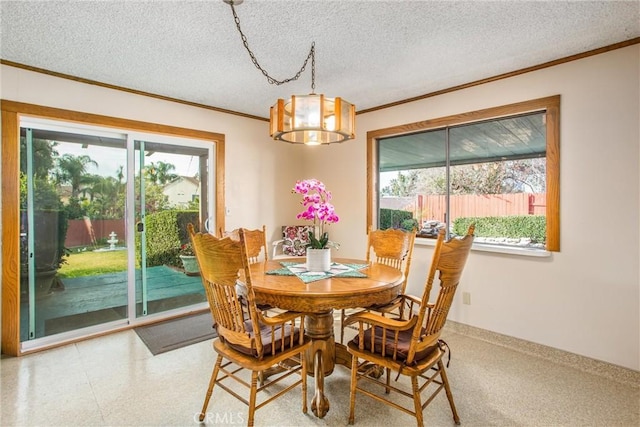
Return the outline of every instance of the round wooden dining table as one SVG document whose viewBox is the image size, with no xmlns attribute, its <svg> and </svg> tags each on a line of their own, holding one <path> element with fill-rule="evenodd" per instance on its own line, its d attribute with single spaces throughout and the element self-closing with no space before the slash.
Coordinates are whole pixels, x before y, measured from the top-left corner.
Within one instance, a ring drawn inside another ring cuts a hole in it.
<svg viewBox="0 0 640 427">
<path fill-rule="evenodd" d="M 389 302 L 401 292 L 404 275 L 400 270 L 389 266 L 373 263 L 359 270 L 365 277 L 343 277 L 339 275 L 306 283 L 294 275 L 280 275 L 267 273 L 283 268 L 282 262 L 304 263 L 303 258 L 271 260 L 252 264 L 250 268 L 253 288 L 257 304 L 265 304 L 282 309 L 307 313 L 305 324 L 305 333 L 311 338 L 313 343 L 307 354 L 307 362 L 310 367 L 309 372 L 315 378 L 315 392 L 312 404 L 312 410 L 317 417 L 323 418 L 329 410 L 329 402 L 324 393 L 324 378 L 332 373 L 336 363 L 350 367 L 350 356 L 345 346 L 335 343 L 333 309 L 365 307 Z M 333 262 L 344 264 L 366 264 L 366 261 L 354 259 L 332 259 Z"/>
</svg>

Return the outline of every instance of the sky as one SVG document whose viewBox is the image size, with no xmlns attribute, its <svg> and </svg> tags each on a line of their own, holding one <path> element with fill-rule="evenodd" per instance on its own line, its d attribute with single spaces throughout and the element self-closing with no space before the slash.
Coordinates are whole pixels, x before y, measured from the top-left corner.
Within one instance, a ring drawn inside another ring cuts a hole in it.
<svg viewBox="0 0 640 427">
<path fill-rule="evenodd" d="M 92 164 L 87 167 L 87 173 L 96 175 L 117 177 L 117 173 L 120 166 L 122 166 L 126 169 L 126 150 L 93 145 L 83 148 L 80 144 L 72 143 L 60 143 L 55 148 L 59 155 L 67 154 L 71 154 L 75 156 L 87 155 L 98 163 L 98 167 Z M 179 155 L 166 153 L 155 153 L 145 158 L 145 164 L 154 163 L 161 161 L 175 165 L 174 174 L 181 176 L 188 176 L 193 177 L 198 173 L 199 163 L 198 158 L 194 156 Z"/>
</svg>

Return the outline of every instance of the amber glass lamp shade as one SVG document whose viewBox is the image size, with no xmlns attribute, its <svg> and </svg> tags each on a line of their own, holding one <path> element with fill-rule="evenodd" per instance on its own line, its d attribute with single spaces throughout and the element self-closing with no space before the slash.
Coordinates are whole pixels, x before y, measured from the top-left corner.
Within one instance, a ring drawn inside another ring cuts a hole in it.
<svg viewBox="0 0 640 427">
<path fill-rule="evenodd" d="M 355 106 L 339 97 L 333 98 L 327 98 L 322 94 L 312 94 L 308 95 L 292 96 L 288 102 L 280 98 L 270 109 L 270 134 L 274 139 L 296 144 L 318 145 L 323 144 L 339 143 L 349 139 L 355 138 Z"/>
</svg>

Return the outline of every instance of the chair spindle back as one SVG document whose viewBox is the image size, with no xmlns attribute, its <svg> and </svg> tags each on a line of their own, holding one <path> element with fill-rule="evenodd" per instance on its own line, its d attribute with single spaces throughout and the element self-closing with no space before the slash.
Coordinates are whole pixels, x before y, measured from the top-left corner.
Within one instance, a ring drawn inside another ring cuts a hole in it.
<svg viewBox="0 0 640 427">
<path fill-rule="evenodd" d="M 263 347 L 260 334 L 253 334 L 250 332 L 259 330 L 259 310 L 256 309 L 245 239 L 243 229 L 239 230 L 239 241 L 234 240 L 229 237 L 218 238 L 208 233 L 195 233 L 192 224 L 187 225 L 191 240 L 200 268 L 201 276 L 217 332 L 221 339 L 233 345 L 241 346 L 250 349 L 253 355 L 260 358 L 263 354 Z M 241 304 L 242 297 L 239 293 L 239 281 L 243 283 L 248 304 Z"/>
<path fill-rule="evenodd" d="M 369 226 L 368 237 L 368 242 L 366 256 L 367 263 L 372 262 L 383 264 L 396 268 L 402 271 L 405 276 L 405 280 L 401 292 L 404 293 L 411 262 L 415 237 L 415 229 L 407 232 L 397 229 L 373 230 Z"/>
<path fill-rule="evenodd" d="M 247 251 L 247 255 L 250 263 L 254 263 L 269 260 L 268 255 L 266 235 L 266 227 L 264 224 L 261 229 L 251 230 L 244 228 L 244 233 Z M 231 231 L 225 231 L 221 229 L 219 233 L 220 237 L 230 237 L 232 240 L 239 241 L 239 233 L 240 227 Z"/>
<path fill-rule="evenodd" d="M 475 225 L 471 225 L 468 229 L 467 234 L 461 238 L 454 238 L 444 242 L 445 230 L 440 230 L 435 248 L 429 273 L 427 279 L 417 320 L 417 324 L 413 332 L 414 351 L 409 350 L 408 363 L 414 354 L 437 342 L 444 326 L 466 263 L 474 238 Z M 429 303 L 430 295 L 436 275 L 439 283 L 439 291 L 435 303 Z"/>
</svg>

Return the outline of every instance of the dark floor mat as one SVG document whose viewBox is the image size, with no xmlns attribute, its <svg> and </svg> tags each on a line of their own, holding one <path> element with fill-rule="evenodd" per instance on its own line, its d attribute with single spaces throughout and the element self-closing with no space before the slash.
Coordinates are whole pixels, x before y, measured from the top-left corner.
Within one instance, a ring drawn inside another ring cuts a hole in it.
<svg viewBox="0 0 640 427">
<path fill-rule="evenodd" d="M 210 312 L 206 312 L 179 318 L 165 321 L 151 325 L 134 328 L 136 333 L 149 349 L 153 355 L 159 354 L 210 339 L 214 339 L 217 335 L 212 326 L 213 322 Z"/>
</svg>

